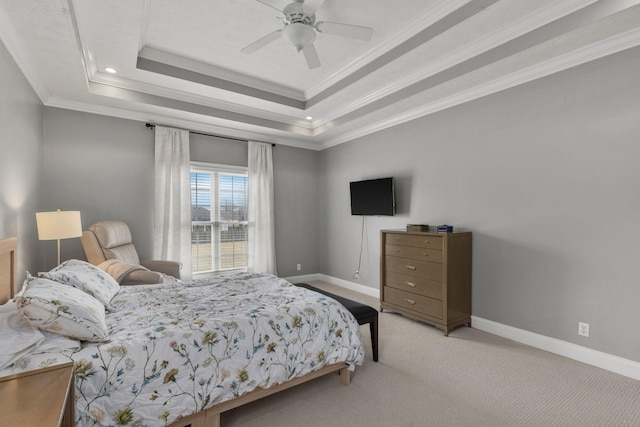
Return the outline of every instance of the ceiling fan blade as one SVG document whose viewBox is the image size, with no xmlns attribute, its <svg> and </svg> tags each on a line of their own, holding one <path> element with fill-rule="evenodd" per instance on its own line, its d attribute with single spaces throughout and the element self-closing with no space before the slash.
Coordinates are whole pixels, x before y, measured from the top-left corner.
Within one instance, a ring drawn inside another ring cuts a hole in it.
<svg viewBox="0 0 640 427">
<path fill-rule="evenodd" d="M 255 0 L 262 4 L 267 6 L 278 11 L 278 12 L 282 13 L 282 11 L 276 7 L 271 4 L 268 3 L 268 2 L 261 0 Z"/>
<path fill-rule="evenodd" d="M 270 43 L 276 40 L 280 37 L 282 29 L 279 29 L 263 37 L 241 49 L 242 52 L 246 54 L 251 54 Z"/>
<path fill-rule="evenodd" d="M 367 41 L 371 39 L 373 33 L 373 29 L 369 27 L 359 26 L 326 21 L 320 21 L 315 26 L 318 31 L 324 33 Z"/>
<path fill-rule="evenodd" d="M 303 8 L 308 14 L 308 9 L 311 9 L 314 13 L 319 10 L 322 6 L 324 4 L 325 0 L 304 0 L 303 7 Z"/>
<path fill-rule="evenodd" d="M 317 52 L 313 43 L 308 43 L 302 50 L 306 60 L 309 69 L 313 69 L 318 67 L 321 65 L 319 57 Z"/>
</svg>

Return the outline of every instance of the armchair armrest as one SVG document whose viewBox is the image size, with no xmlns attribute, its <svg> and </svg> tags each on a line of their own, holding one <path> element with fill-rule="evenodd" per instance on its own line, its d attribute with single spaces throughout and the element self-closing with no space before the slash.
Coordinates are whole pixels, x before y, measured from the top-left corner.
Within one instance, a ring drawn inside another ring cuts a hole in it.
<svg viewBox="0 0 640 427">
<path fill-rule="evenodd" d="M 154 284 L 158 284 L 163 282 L 163 277 L 160 273 L 155 271 L 135 270 L 128 273 L 122 281 L 121 285 L 133 285 Z"/>
<path fill-rule="evenodd" d="M 180 269 L 182 266 L 182 264 L 176 261 L 162 260 L 148 260 L 144 261 L 141 261 L 141 265 L 147 268 L 152 271 L 160 272 L 176 278 L 176 279 L 180 279 Z"/>
</svg>

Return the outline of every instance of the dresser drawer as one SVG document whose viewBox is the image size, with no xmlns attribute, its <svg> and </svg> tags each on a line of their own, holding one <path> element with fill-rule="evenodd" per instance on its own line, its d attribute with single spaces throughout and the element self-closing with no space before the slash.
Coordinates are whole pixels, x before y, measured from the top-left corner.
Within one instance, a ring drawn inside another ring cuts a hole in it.
<svg viewBox="0 0 640 427">
<path fill-rule="evenodd" d="M 442 301 L 423 296 L 410 293 L 386 286 L 384 288 L 384 301 L 414 312 L 440 319 L 443 319 L 443 305 Z"/>
<path fill-rule="evenodd" d="M 416 278 L 422 278 L 428 280 L 442 282 L 443 280 L 443 265 L 440 263 L 436 263 L 428 262 L 405 258 L 400 258 L 391 256 L 387 256 L 385 260 L 386 264 L 386 270 L 388 271 L 402 274 Z"/>
<path fill-rule="evenodd" d="M 388 271 L 386 274 L 386 279 L 384 285 L 401 290 L 438 299 L 443 299 L 443 283 L 434 281 L 430 281 L 420 277 L 416 277 L 412 276 Z"/>
<path fill-rule="evenodd" d="M 386 255 L 433 262 L 443 262 L 443 252 L 439 249 L 430 249 L 407 246 L 391 245 L 387 244 L 385 249 Z"/>
<path fill-rule="evenodd" d="M 443 238 L 439 236 L 435 236 L 425 235 L 426 236 L 403 234 L 397 234 L 391 233 L 387 235 L 386 242 L 387 245 L 391 245 L 408 246 L 431 249 L 443 249 Z"/>
</svg>

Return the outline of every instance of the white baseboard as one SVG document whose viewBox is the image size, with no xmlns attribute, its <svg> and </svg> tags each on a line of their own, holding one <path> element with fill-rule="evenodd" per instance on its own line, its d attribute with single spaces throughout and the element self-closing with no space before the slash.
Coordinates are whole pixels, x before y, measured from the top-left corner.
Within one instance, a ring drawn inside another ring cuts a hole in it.
<svg viewBox="0 0 640 427">
<path fill-rule="evenodd" d="M 492 321 L 474 316 L 472 316 L 472 326 L 477 329 L 537 348 L 597 367 L 635 379 L 640 381 L 640 363 L 564 341 L 502 324 Z"/>
<path fill-rule="evenodd" d="M 311 274 L 307 275 L 302 275 L 298 276 L 284 277 L 284 279 L 292 283 L 301 283 L 314 280 L 322 280 L 318 277 L 321 275 L 317 274 Z"/>
<path fill-rule="evenodd" d="M 374 288 L 345 280 L 322 274 L 318 274 L 319 278 L 316 280 L 321 280 L 334 285 L 350 290 L 364 294 L 373 297 L 378 298 L 380 297 L 380 293 L 379 289 Z"/>
<path fill-rule="evenodd" d="M 298 283 L 315 280 L 319 280 L 350 290 L 364 294 L 372 297 L 379 298 L 379 290 L 371 287 L 341 279 L 322 274 L 317 273 L 315 274 L 287 277 L 283 278 L 292 283 Z"/>
<path fill-rule="evenodd" d="M 640 363 L 571 343 L 513 327 L 475 316 L 472 316 L 472 326 L 477 329 L 536 348 L 610 371 L 633 379 L 640 380 Z M 303 282 L 313 280 L 319 280 L 373 297 L 379 298 L 379 290 L 360 284 L 318 273 L 316 274 L 286 278 L 293 283 Z"/>
</svg>

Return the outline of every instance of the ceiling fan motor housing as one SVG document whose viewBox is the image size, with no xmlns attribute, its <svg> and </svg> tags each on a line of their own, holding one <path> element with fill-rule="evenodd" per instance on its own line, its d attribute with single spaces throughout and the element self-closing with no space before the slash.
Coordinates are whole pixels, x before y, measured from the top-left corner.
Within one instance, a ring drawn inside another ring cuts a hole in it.
<svg viewBox="0 0 640 427">
<path fill-rule="evenodd" d="M 315 12 L 309 13 L 305 12 L 304 8 L 302 3 L 294 2 L 289 4 L 284 8 L 282 12 L 284 15 L 284 23 L 287 25 L 295 23 L 299 23 L 311 26 L 313 26 L 315 22 Z"/>
<path fill-rule="evenodd" d="M 316 37 L 315 31 L 313 26 L 315 22 L 315 13 L 307 14 L 303 7 L 303 3 L 298 2 L 294 2 L 287 5 L 283 10 L 285 27 L 282 31 L 283 37 L 287 40 L 300 52 L 306 46 L 314 41 Z"/>
</svg>

